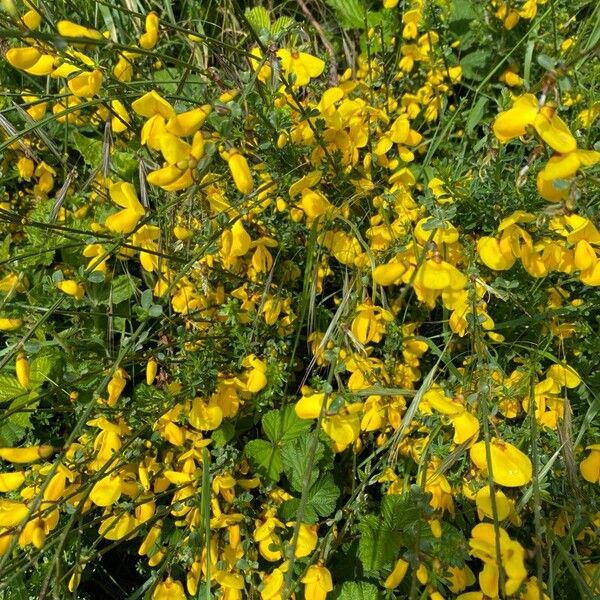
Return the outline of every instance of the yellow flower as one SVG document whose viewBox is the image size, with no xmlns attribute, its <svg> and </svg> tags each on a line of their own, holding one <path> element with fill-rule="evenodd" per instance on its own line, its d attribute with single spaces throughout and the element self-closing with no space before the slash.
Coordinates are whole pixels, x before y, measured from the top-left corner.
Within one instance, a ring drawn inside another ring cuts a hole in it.
<svg viewBox="0 0 600 600">
<path fill-rule="evenodd" d="M 485 595 L 494 598 L 498 596 L 499 586 L 498 582 L 499 576 L 496 553 L 496 534 L 494 524 L 482 523 L 475 526 L 472 530 L 469 542 L 471 549 L 471 554 L 484 562 L 484 566 L 479 576 L 479 582 L 481 589 Z M 527 572 L 524 562 L 525 551 L 519 543 L 510 539 L 506 531 L 502 528 L 498 528 L 501 563 L 506 575 L 505 584 L 505 594 L 510 595 L 515 593 L 527 577 Z"/>
<path fill-rule="evenodd" d="M 157 585 L 152 595 L 152 600 L 186 600 L 186 595 L 182 584 L 178 581 L 174 580 L 169 576 L 165 581 Z"/>
<path fill-rule="evenodd" d="M 279 600 L 281 597 L 281 592 L 283 591 L 284 581 L 284 575 L 281 567 L 275 569 L 269 574 L 263 577 L 262 583 L 261 596 L 261 600 Z"/>
<path fill-rule="evenodd" d="M 38 96 L 30 95 L 22 95 L 23 101 L 29 105 L 25 110 L 31 117 L 33 119 L 37 121 L 42 119 L 46 112 L 48 104 L 47 102 L 42 102 Z"/>
<path fill-rule="evenodd" d="M 160 256 L 158 256 L 159 245 L 156 241 L 160 235 L 160 229 L 156 226 L 145 224 L 136 231 L 132 237 L 132 245 L 140 250 L 140 262 L 144 270 L 150 272 L 155 271 L 159 271 Z"/>
<path fill-rule="evenodd" d="M 77 97 L 90 98 L 97 95 L 101 87 L 103 79 L 102 73 L 96 69 L 90 72 L 82 72 L 78 75 L 68 80 L 67 84 L 72 93 Z"/>
<path fill-rule="evenodd" d="M 251 172 L 246 159 L 243 155 L 236 150 L 229 152 L 227 160 L 229 169 L 233 177 L 236 188 L 243 194 L 250 194 L 254 188 L 254 184 Z"/>
<path fill-rule="evenodd" d="M 30 158 L 25 157 L 21 157 L 17 163 L 17 170 L 21 179 L 29 180 L 33 176 L 34 172 L 35 166 L 33 162 Z"/>
<path fill-rule="evenodd" d="M 110 407 L 114 407 L 121 395 L 126 385 L 127 374 L 123 368 L 117 368 L 113 374 L 107 386 L 108 398 L 106 402 Z"/>
<path fill-rule="evenodd" d="M 83 256 L 90 259 L 85 269 L 106 273 L 107 269 L 107 262 L 109 257 L 107 254 L 106 250 L 102 244 L 88 244 L 83 251 Z"/>
<path fill-rule="evenodd" d="M 123 488 L 123 479 L 118 475 L 109 475 L 97 481 L 91 489 L 89 499 L 98 506 L 105 507 L 113 505 L 120 498 Z"/>
<path fill-rule="evenodd" d="M 299 527 L 299 533 L 295 553 L 295 558 L 300 558 L 308 556 L 316 547 L 318 540 L 317 530 L 318 526 L 304 523 L 301 523 Z M 288 527 L 293 524 L 288 523 Z"/>
<path fill-rule="evenodd" d="M 28 389 L 29 386 L 30 368 L 29 362 L 26 356 L 22 351 L 17 355 L 16 362 L 16 376 L 19 383 L 24 389 Z"/>
<path fill-rule="evenodd" d="M 324 61 L 316 57 L 306 53 L 288 49 L 279 49 L 276 54 L 281 60 L 281 66 L 284 73 L 287 77 L 294 74 L 293 86 L 303 86 L 309 83 L 311 79 L 320 76 L 324 69 L 325 65 Z"/>
<path fill-rule="evenodd" d="M 574 369 L 567 365 L 555 364 L 548 368 L 547 374 L 551 379 L 555 381 L 557 385 L 561 387 L 574 388 L 578 387 L 581 382 L 581 379 Z"/>
<path fill-rule="evenodd" d="M 94 29 L 88 28 L 67 20 L 61 20 L 56 24 L 58 32 L 61 36 L 69 38 L 85 38 L 95 40 L 102 40 L 103 38 L 102 34 L 98 31 Z"/>
<path fill-rule="evenodd" d="M 75 281 L 76 280 L 64 280 L 57 282 L 56 287 L 64 293 L 73 297 L 77 300 L 81 300 L 85 294 L 85 288 L 83 284 Z"/>
<path fill-rule="evenodd" d="M 557 152 L 562 154 L 571 152 L 576 149 L 576 141 L 563 120 L 555 113 L 555 109 L 548 105 L 540 107 L 537 98 L 532 94 L 525 94 L 515 100 L 512 108 L 499 114 L 493 124 L 494 133 L 500 142 L 505 143 L 516 137 L 523 136 L 531 125 L 541 138 Z"/>
<path fill-rule="evenodd" d="M 303 419 L 313 419 L 318 418 L 321 413 L 322 407 L 325 400 L 325 393 L 318 393 L 316 394 L 303 395 L 301 399 L 295 404 L 295 411 L 298 416 Z"/>
<path fill-rule="evenodd" d="M 173 134 L 165 133 L 160 137 L 160 149 L 166 163 L 164 167 L 150 173 L 147 178 L 148 182 L 158 186 L 167 191 L 178 191 L 187 188 L 193 184 L 193 174 L 198 162 L 204 154 L 204 138 L 199 130 L 194 136 L 191 145 L 183 141 Z"/>
<path fill-rule="evenodd" d="M 24 71 L 32 75 L 43 76 L 50 74 L 53 70 L 55 57 L 51 55 L 44 54 L 34 47 L 20 47 L 18 48 L 12 48 L 7 51 L 5 56 L 7 61 L 14 67 Z"/>
<path fill-rule="evenodd" d="M 214 400 L 205 401 L 201 398 L 196 398 L 192 401 L 192 405 L 188 417 L 190 424 L 197 429 L 202 430 L 214 430 L 218 428 L 222 421 L 223 417 L 223 411 Z"/>
<path fill-rule="evenodd" d="M 362 344 L 367 344 L 371 342 L 378 343 L 382 339 L 385 332 L 386 323 L 393 321 L 393 315 L 388 311 L 380 307 L 374 306 L 370 304 L 359 304 L 357 307 L 358 315 L 352 320 L 351 330 L 356 339 Z"/>
<path fill-rule="evenodd" d="M 253 393 L 257 393 L 266 387 L 268 381 L 266 376 L 267 364 L 263 361 L 259 359 L 253 354 L 251 354 L 243 359 L 242 366 L 250 370 L 245 375 L 245 383 L 242 384 L 246 391 Z"/>
<path fill-rule="evenodd" d="M 35 462 L 40 459 L 49 457 L 54 451 L 54 447 L 47 445 L 41 445 L 39 446 L 35 446 L 19 448 L 0 448 L 0 459 L 13 463 L 21 464 Z"/>
<path fill-rule="evenodd" d="M 333 585 L 331 575 L 326 567 L 318 565 L 311 565 L 306 574 L 302 579 L 301 582 L 305 584 L 304 593 L 305 600 L 325 600 L 328 593 L 333 590 Z"/>
<path fill-rule="evenodd" d="M 140 36 L 139 41 L 140 46 L 145 49 L 152 49 L 156 45 L 158 37 L 159 19 L 158 15 L 152 11 L 146 16 L 145 23 L 145 33 Z"/>
<path fill-rule="evenodd" d="M 591 483 L 600 484 L 600 444 L 595 444 L 587 447 L 590 453 L 580 464 L 580 470 L 582 477 Z"/>
<path fill-rule="evenodd" d="M 107 217 L 105 221 L 106 227 L 111 231 L 118 233 L 129 233 L 134 230 L 138 222 L 145 213 L 144 207 L 139 202 L 136 191 L 133 185 L 127 182 L 118 182 L 110 185 L 110 196 L 113 201 L 124 209 Z"/>
<path fill-rule="evenodd" d="M 146 368 L 146 381 L 147 385 L 152 385 L 156 376 L 158 365 L 156 360 L 153 356 L 147 361 Z"/>
<path fill-rule="evenodd" d="M 325 432 L 333 441 L 336 452 L 341 452 L 357 440 L 360 434 L 361 414 L 363 408 L 361 403 L 353 403 L 346 406 L 336 414 L 324 418 L 322 422 L 322 427 Z"/>
<path fill-rule="evenodd" d="M 210 105 L 204 105 L 185 112 L 174 115 L 167 122 L 166 127 L 166 131 L 176 136 L 185 137 L 195 134 L 205 121 L 212 109 Z"/>
<path fill-rule="evenodd" d="M 21 319 L 4 317 L 0 317 L 0 331 L 13 331 L 20 328 L 22 326 L 23 322 Z"/>
<path fill-rule="evenodd" d="M 486 517 L 492 519 L 493 517 L 493 513 L 491 495 L 491 490 L 489 486 L 485 486 L 478 491 L 475 498 L 479 519 L 482 520 Z M 497 515 L 498 520 L 501 521 L 507 518 L 511 511 L 511 503 L 502 490 L 496 490 L 495 495 Z"/>
<path fill-rule="evenodd" d="M 525 485 L 531 481 L 532 477 L 532 464 L 530 460 L 526 455 L 511 444 L 497 438 L 493 438 L 490 442 L 491 465 L 493 473 L 493 479 L 497 484 L 509 487 L 516 487 Z M 473 446 L 470 450 L 470 457 L 474 464 L 483 472 L 487 472 L 488 468 L 486 456 L 486 446 L 485 441 L 480 441 Z"/>
<path fill-rule="evenodd" d="M 386 589 L 393 589 L 399 586 L 406 574 L 409 566 L 409 563 L 403 559 L 398 559 L 396 562 L 392 571 L 388 576 L 383 584 Z"/>
</svg>

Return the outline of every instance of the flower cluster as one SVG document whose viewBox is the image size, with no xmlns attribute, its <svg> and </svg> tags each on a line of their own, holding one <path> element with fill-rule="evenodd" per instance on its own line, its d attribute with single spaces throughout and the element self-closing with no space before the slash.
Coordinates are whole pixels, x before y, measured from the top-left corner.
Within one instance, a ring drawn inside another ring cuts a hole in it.
<svg viewBox="0 0 600 600">
<path fill-rule="evenodd" d="M 20 36 L 5 50 L 3 69 L 17 107 L 0 120 L 5 135 L 1 200 L 0 329 L 4 337 L 0 398 L 8 407 L 0 432 L 0 582 L 10 560 L 25 573 L 44 563 L 47 587 L 58 572 L 57 593 L 91 594 L 106 555 L 133 566 L 123 589 L 158 600 L 198 597 L 274 600 L 376 597 L 444 599 L 550 598 L 575 581 L 582 595 L 598 593 L 597 529 L 600 524 L 600 454 L 594 405 L 598 352 L 591 319 L 600 301 L 600 235 L 592 186 L 600 157 L 595 141 L 600 105 L 572 94 L 569 64 L 548 73 L 545 36 L 514 52 L 515 65 L 484 51 L 486 44 L 508 44 L 529 23 L 546 31 L 544 2 L 384 2 L 372 19 L 353 21 L 350 7 L 340 14 L 359 31 L 356 55 L 339 74 L 325 32 L 317 31 L 330 56 L 309 44 L 295 18 L 282 16 L 274 23 L 260 6 L 237 15 L 248 36 L 222 46 L 170 15 L 122 13 L 132 22 L 132 32 L 57 20 L 32 2 L 11 18 Z M 230 76 L 205 65 L 239 45 Z M 567 53 L 573 24 L 566 18 L 558 29 Z M 478 18 L 485 21 L 490 37 L 477 39 Z M 540 55 L 540 68 L 530 63 L 533 51 Z"/>
</svg>

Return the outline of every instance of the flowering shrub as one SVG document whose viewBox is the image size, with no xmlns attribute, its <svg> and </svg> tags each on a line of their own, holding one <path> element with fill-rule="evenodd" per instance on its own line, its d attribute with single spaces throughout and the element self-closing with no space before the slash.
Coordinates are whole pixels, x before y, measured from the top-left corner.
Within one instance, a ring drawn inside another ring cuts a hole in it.
<svg viewBox="0 0 600 600">
<path fill-rule="evenodd" d="M 598 535 L 600 524 L 600 366 L 599 97 L 598 90 L 599 7 L 592 1 L 365 0 L 285 3 L 102 3 L 27 0 L 2 2 L 0 245 L 0 366 L 0 590 L 4 597 L 305 600 L 403 598 L 516 599 L 593 598 L 600 594 Z"/>
</svg>

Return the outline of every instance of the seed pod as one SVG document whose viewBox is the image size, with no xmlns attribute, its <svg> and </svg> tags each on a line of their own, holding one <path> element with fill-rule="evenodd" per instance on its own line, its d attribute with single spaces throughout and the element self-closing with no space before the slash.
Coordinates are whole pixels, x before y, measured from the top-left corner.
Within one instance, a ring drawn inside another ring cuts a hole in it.
<svg viewBox="0 0 600 600">
<path fill-rule="evenodd" d="M 27 463 L 34 462 L 42 458 L 46 458 L 51 455 L 54 451 L 53 447 L 48 445 L 41 445 L 39 446 L 35 446 L 19 448 L 0 448 L 0 459 L 3 459 L 13 463 Z"/>
<path fill-rule="evenodd" d="M 29 385 L 30 373 L 30 368 L 29 363 L 24 353 L 22 352 L 18 354 L 16 361 L 16 373 L 17 379 L 19 383 L 24 389 L 28 389 Z"/>
<path fill-rule="evenodd" d="M 157 371 L 157 362 L 155 358 L 151 357 L 148 361 L 146 367 L 146 381 L 147 385 L 152 385 L 155 379 Z"/>
</svg>

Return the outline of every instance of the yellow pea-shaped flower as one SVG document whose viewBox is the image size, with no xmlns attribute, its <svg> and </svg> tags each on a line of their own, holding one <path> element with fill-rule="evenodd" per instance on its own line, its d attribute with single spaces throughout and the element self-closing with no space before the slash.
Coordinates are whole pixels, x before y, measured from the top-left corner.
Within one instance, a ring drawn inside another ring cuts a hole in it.
<svg viewBox="0 0 600 600">
<path fill-rule="evenodd" d="M 19 383 L 24 389 L 28 389 L 29 385 L 30 373 L 30 367 L 29 362 L 27 358 L 23 352 L 20 352 L 17 357 L 16 362 L 16 376 Z"/>
<path fill-rule="evenodd" d="M 243 155 L 236 151 L 235 151 L 228 157 L 228 165 L 236 187 L 242 194 L 250 194 L 254 188 L 254 184 L 251 172 L 246 159 Z"/>
<path fill-rule="evenodd" d="M 497 484 L 509 487 L 516 487 L 525 485 L 531 481 L 533 472 L 531 460 L 522 452 L 511 444 L 499 439 L 493 438 L 490 442 L 491 465 L 493 473 L 493 479 Z M 487 473 L 488 467 L 486 452 L 486 446 L 485 441 L 480 441 L 473 446 L 470 450 L 470 455 L 472 462 L 481 470 Z"/>
<path fill-rule="evenodd" d="M 146 365 L 146 381 L 147 385 L 152 385 L 156 376 L 158 365 L 156 359 L 152 356 L 148 361 Z"/>
<path fill-rule="evenodd" d="M 40 459 L 49 457 L 54 451 L 53 447 L 48 445 L 41 445 L 39 446 L 35 446 L 19 448 L 0 448 L 0 458 L 9 462 L 20 464 L 34 462 Z"/>
</svg>

